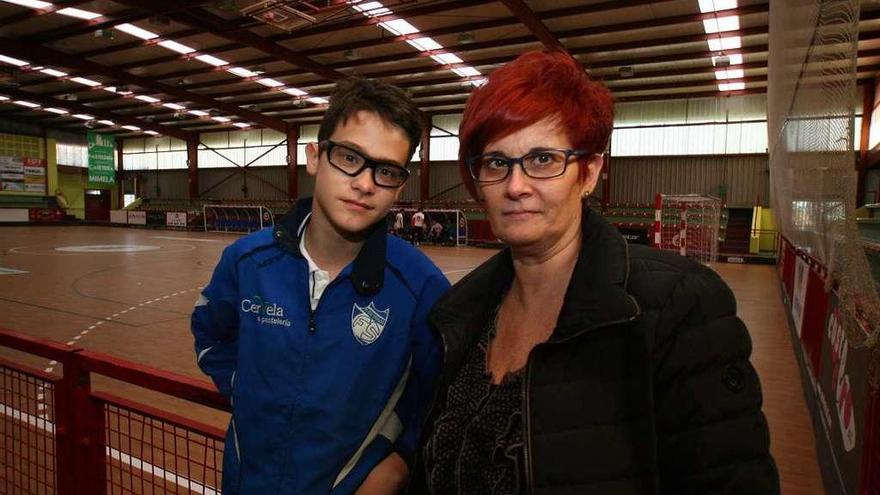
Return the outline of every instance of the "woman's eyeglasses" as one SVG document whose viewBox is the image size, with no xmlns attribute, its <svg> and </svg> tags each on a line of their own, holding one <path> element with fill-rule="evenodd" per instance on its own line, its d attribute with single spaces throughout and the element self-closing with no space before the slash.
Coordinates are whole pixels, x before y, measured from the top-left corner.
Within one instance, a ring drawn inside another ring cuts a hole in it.
<svg viewBox="0 0 880 495">
<path fill-rule="evenodd" d="M 509 176 L 513 167 L 518 163 L 527 177 L 538 179 L 548 179 L 558 177 L 564 174 L 572 158 L 591 154 L 585 150 L 559 149 L 538 149 L 518 158 L 511 158 L 495 153 L 489 153 L 472 157 L 466 162 L 471 176 L 476 182 L 483 184 L 495 183 L 503 181 Z"/>
</svg>

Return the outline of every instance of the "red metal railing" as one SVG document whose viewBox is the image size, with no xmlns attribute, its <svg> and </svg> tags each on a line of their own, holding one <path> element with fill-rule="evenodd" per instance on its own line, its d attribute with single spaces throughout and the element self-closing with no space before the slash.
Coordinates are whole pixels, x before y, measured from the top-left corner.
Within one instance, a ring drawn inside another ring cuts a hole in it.
<svg viewBox="0 0 880 495">
<path fill-rule="evenodd" d="M 0 346 L 55 361 L 64 369 L 61 377 L 4 359 L 0 362 L 0 492 L 27 495 L 134 494 L 220 494 L 224 430 L 142 403 L 91 389 L 92 377 L 99 375 L 215 410 L 228 411 L 228 403 L 209 383 L 94 352 L 41 340 L 0 328 Z"/>
</svg>

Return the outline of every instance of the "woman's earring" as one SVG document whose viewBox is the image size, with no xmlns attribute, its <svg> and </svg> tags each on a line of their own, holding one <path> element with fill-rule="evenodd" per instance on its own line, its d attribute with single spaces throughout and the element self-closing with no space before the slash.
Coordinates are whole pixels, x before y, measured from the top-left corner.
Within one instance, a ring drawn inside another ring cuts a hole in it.
<svg viewBox="0 0 880 495">
<path fill-rule="evenodd" d="M 588 198 L 592 192 L 592 190 L 588 190 L 584 192 L 582 196 L 584 199 Z"/>
</svg>

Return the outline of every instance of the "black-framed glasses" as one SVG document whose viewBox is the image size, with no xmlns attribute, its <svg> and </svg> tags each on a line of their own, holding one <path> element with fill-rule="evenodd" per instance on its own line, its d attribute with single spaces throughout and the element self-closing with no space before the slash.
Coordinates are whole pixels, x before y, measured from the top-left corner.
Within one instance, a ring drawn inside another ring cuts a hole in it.
<svg viewBox="0 0 880 495">
<path fill-rule="evenodd" d="M 487 153 L 469 158 L 467 164 L 471 177 L 477 182 L 483 184 L 495 183 L 503 181 L 509 176 L 514 166 L 519 164 L 526 176 L 537 179 L 548 179 L 558 177 L 564 174 L 573 157 L 580 157 L 591 154 L 585 150 L 543 148 L 534 150 L 518 158 L 510 158 L 497 153 Z"/>
<path fill-rule="evenodd" d="M 365 156 L 360 152 L 346 146 L 330 140 L 319 142 L 319 148 L 327 151 L 328 162 L 338 170 L 351 177 L 355 177 L 367 168 L 371 169 L 373 181 L 378 187 L 395 188 L 402 186 L 409 177 L 409 170 L 395 164 L 373 160 Z"/>
</svg>

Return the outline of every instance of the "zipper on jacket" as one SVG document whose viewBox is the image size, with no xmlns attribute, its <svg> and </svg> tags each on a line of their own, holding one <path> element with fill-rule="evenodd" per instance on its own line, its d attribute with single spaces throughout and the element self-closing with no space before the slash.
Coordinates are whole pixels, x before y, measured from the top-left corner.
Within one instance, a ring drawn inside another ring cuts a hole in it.
<svg viewBox="0 0 880 495">
<path fill-rule="evenodd" d="M 523 395 L 522 399 L 523 421 L 524 428 L 523 433 L 524 446 L 523 453 L 524 467 L 526 482 L 526 494 L 534 494 L 534 477 L 531 453 L 532 445 L 530 401 L 529 402 L 532 361 L 532 357 L 537 350 L 541 347 L 547 347 L 559 344 L 565 343 L 589 331 L 595 330 L 615 325 L 634 321 L 641 313 L 640 308 L 636 302 L 636 313 L 629 317 L 602 323 L 589 327 L 574 335 L 552 342 L 546 342 L 536 345 L 530 352 L 527 360 L 525 374 L 523 382 Z"/>
<path fill-rule="evenodd" d="M 315 309 L 312 309 L 311 304 L 311 295 L 309 295 L 309 303 L 308 301 L 309 315 L 308 330 L 310 334 L 314 334 L 317 330 L 315 317 L 318 310 L 320 306 L 324 299 L 324 295 L 327 291 L 329 289 L 340 282 L 343 279 L 337 276 L 334 280 L 329 283 L 325 288 L 323 293 L 316 306 Z"/>
</svg>

